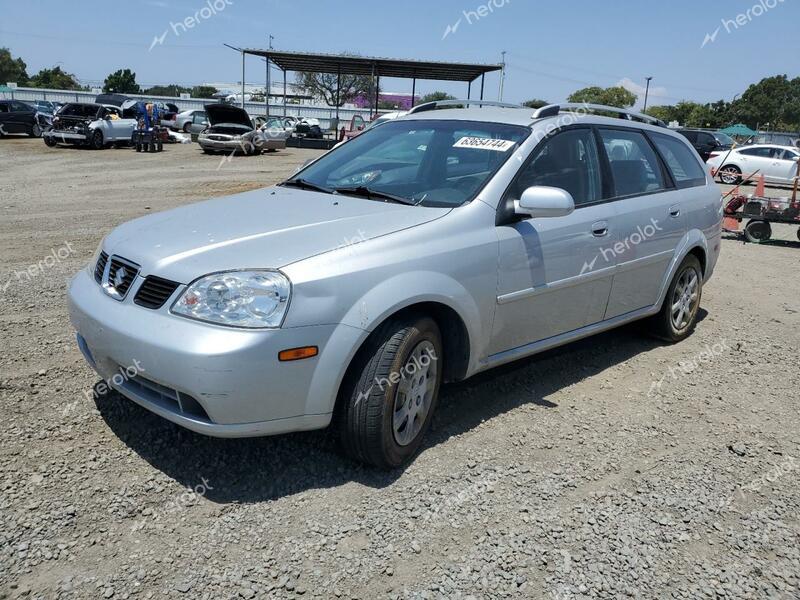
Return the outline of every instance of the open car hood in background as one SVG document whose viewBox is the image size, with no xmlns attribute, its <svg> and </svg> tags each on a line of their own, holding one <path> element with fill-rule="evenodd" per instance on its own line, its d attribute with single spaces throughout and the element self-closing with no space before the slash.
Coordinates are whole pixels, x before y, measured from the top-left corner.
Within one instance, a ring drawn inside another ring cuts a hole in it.
<svg viewBox="0 0 800 600">
<path fill-rule="evenodd" d="M 225 124 L 235 124 L 244 126 L 253 129 L 253 125 L 247 112 L 241 108 L 228 104 L 221 103 L 219 104 L 213 104 L 205 105 L 205 109 L 210 126 Z"/>
</svg>

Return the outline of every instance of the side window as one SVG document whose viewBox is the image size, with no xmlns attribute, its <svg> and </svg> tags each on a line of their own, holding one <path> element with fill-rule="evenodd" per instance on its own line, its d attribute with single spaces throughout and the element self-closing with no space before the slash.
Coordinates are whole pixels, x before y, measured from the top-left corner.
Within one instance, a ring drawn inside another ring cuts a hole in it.
<svg viewBox="0 0 800 600">
<path fill-rule="evenodd" d="M 590 129 L 575 129 L 556 134 L 536 150 L 531 159 L 521 170 L 512 189 L 513 198 L 518 199 L 524 190 L 533 186 L 547 186 L 563 189 L 571 194 L 577 207 L 602 200 L 602 186 L 600 162 L 594 136 Z"/>
<path fill-rule="evenodd" d="M 30 106 L 24 103 L 16 101 L 11 102 L 11 110 L 15 112 L 28 112 L 35 109 Z"/>
<path fill-rule="evenodd" d="M 9 109 L 7 104 L 0 104 L 0 113 L 5 113 L 9 112 Z"/>
<path fill-rule="evenodd" d="M 698 141 L 697 132 L 691 131 L 683 131 L 685 132 L 681 132 L 693 145 Z"/>
<path fill-rule="evenodd" d="M 784 150 L 782 159 L 785 160 L 792 161 L 796 161 L 800 155 L 800 154 L 797 153 L 791 150 Z"/>
<path fill-rule="evenodd" d="M 656 192 L 666 188 L 665 182 L 657 156 L 644 135 L 640 132 L 610 129 L 599 130 L 609 161 L 614 185 L 614 197 L 622 197 Z"/>
<path fill-rule="evenodd" d="M 678 188 L 684 188 L 704 185 L 706 181 L 705 172 L 692 150 L 679 140 L 662 134 L 651 133 L 653 141 L 669 169 Z"/>
<path fill-rule="evenodd" d="M 767 158 L 771 157 L 771 148 L 745 148 L 747 149 L 740 150 L 739 153 L 748 156 Z"/>
</svg>

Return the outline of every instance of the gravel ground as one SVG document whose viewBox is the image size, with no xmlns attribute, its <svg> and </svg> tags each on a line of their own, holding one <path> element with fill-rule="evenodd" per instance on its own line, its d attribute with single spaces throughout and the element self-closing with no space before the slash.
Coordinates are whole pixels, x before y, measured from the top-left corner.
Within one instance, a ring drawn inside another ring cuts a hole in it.
<svg viewBox="0 0 800 600">
<path fill-rule="evenodd" d="M 3 350 L 0 356 L 0 598 L 553 598 L 800 598 L 800 399 L 797 361 L 800 343 L 800 246 L 791 227 L 776 232 L 784 241 L 751 246 L 726 238 L 716 276 L 706 288 L 697 332 L 678 346 L 664 346 L 628 326 L 446 387 L 426 448 L 408 468 L 391 474 L 363 468 L 341 457 L 325 432 L 249 440 L 214 440 L 182 430 L 114 394 L 91 397 L 97 379 L 77 350 L 65 307 L 65 287 L 69 276 L 85 265 L 102 236 L 119 223 L 145 213 L 274 183 L 315 153 L 289 150 L 253 158 L 238 158 L 217 170 L 219 159 L 202 155 L 196 146 L 170 146 L 163 154 L 137 155 L 130 150 L 47 149 L 40 140 L 0 139 L 0 332 Z"/>
</svg>

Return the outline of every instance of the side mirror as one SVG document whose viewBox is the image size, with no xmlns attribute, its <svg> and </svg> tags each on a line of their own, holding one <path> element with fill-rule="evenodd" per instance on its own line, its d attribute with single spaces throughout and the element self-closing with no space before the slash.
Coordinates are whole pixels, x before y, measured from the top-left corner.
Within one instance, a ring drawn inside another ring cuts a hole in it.
<svg viewBox="0 0 800 600">
<path fill-rule="evenodd" d="M 574 200 L 570 193 L 563 189 L 544 186 L 534 186 L 526 189 L 519 200 L 515 202 L 515 213 L 521 215 L 527 215 L 531 217 L 560 217 L 570 215 L 575 209 Z"/>
</svg>

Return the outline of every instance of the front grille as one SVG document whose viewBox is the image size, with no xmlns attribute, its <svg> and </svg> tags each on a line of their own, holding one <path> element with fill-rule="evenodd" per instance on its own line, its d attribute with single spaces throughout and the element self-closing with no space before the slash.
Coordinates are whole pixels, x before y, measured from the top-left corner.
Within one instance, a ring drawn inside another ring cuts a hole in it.
<svg viewBox="0 0 800 600">
<path fill-rule="evenodd" d="M 108 259 L 108 254 L 103 251 L 102 250 L 97 261 L 94 272 L 94 277 L 97 283 L 101 283 L 103 275 Z"/>
<path fill-rule="evenodd" d="M 155 310 L 161 308 L 172 295 L 180 284 L 172 281 L 154 276 L 148 276 L 137 292 L 134 301 L 136 304 L 146 308 Z"/>
<path fill-rule="evenodd" d="M 108 284 L 111 285 L 120 297 L 124 298 L 138 273 L 138 268 L 130 263 L 119 259 L 120 257 L 112 256 L 110 260 L 110 267 L 108 280 Z M 118 273 L 123 273 L 118 283 L 117 278 Z"/>
</svg>

